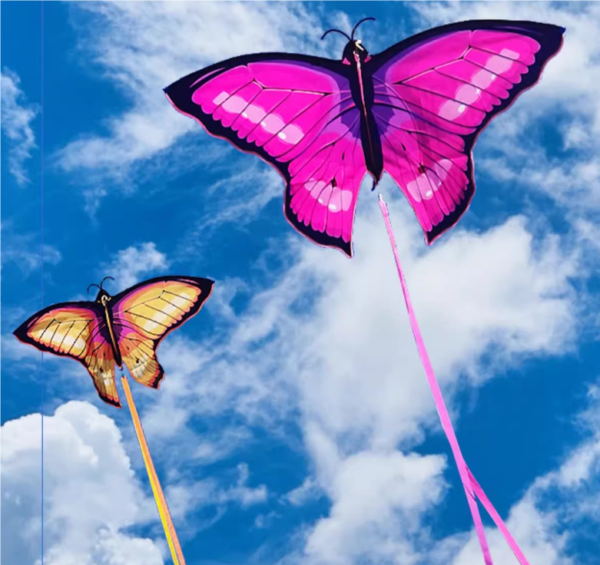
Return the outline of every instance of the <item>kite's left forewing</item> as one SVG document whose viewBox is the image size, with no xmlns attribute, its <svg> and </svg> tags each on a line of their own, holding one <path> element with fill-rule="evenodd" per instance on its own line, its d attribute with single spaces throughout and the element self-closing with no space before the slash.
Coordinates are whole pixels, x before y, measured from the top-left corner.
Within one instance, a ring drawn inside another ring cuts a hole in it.
<svg viewBox="0 0 600 565">
<path fill-rule="evenodd" d="M 90 302 L 72 302 L 58 304 L 45 309 L 31 317 L 15 330 L 14 335 L 21 341 L 44 351 L 57 355 L 69 357 L 78 361 L 86 367 L 102 400 L 116 407 L 121 407 L 114 377 L 114 368 L 115 362 L 109 332 L 104 319 L 102 311 L 97 304 Z"/>
<path fill-rule="evenodd" d="M 240 150 L 258 155 L 278 170 L 286 182 L 285 214 L 292 226 L 318 244 L 336 247 L 351 255 L 351 241 L 354 212 L 361 181 L 366 172 L 361 142 L 360 115 L 352 98 L 348 70 L 342 63 L 320 58 L 287 54 L 260 54 L 234 58 L 185 77 L 165 89 L 167 96 L 176 109 L 200 122 L 209 133 L 227 140 Z"/>
<path fill-rule="evenodd" d="M 488 21 L 470 21 L 437 28 L 410 38 L 374 57 L 366 67 L 371 74 L 375 92 L 373 112 L 381 138 L 385 170 L 393 177 L 409 200 L 430 243 L 455 224 L 467 209 L 474 193 L 473 166 L 471 152 L 477 136 L 495 115 L 509 107 L 522 92 L 537 82 L 547 61 L 560 50 L 564 31 L 561 27 L 530 22 Z"/>
<path fill-rule="evenodd" d="M 212 291 L 213 281 L 202 278 L 172 276 L 153 279 L 139 284 L 113 297 L 112 310 L 112 318 L 118 345 L 124 361 L 134 379 L 138 382 L 149 387 L 158 388 L 160 382 L 164 376 L 164 372 L 156 357 L 156 349 L 161 341 L 168 333 L 181 325 L 198 312 Z"/>
</svg>

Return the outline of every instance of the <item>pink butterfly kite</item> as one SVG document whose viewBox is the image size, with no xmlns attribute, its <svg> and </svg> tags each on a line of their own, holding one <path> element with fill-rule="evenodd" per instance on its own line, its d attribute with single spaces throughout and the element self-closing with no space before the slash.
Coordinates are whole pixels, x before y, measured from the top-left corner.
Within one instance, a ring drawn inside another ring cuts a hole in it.
<svg viewBox="0 0 600 565">
<path fill-rule="evenodd" d="M 368 172 L 375 187 L 387 171 L 410 202 L 429 244 L 455 225 L 467 209 L 475 191 L 472 150 L 477 138 L 492 118 L 509 107 L 527 89 L 536 84 L 547 62 L 561 49 L 565 27 L 526 21 L 476 20 L 450 24 L 414 35 L 373 56 L 354 35 L 360 23 L 375 18 L 366 18 L 357 23 L 350 36 L 339 30 L 327 30 L 344 35 L 348 40 L 340 60 L 285 53 L 264 53 L 235 57 L 184 77 L 164 89 L 169 100 L 178 111 L 195 119 L 212 135 L 226 139 L 240 150 L 258 155 L 279 172 L 285 181 L 284 214 L 295 229 L 319 245 L 337 248 L 352 257 L 352 232 L 357 199 L 362 180 Z M 403 275 L 386 205 L 380 194 L 380 205 L 390 240 L 415 340 L 442 424 L 458 468 L 486 565 L 494 565 L 476 500 L 484 506 L 522 565 L 528 565 L 528 561 L 466 464 L 422 338 Z"/>
<path fill-rule="evenodd" d="M 328 30 L 345 35 L 349 39 L 340 61 L 298 54 L 268 53 L 238 56 L 183 77 L 164 90 L 176 110 L 197 120 L 210 134 L 229 140 L 237 149 L 257 155 L 276 168 L 285 181 L 284 214 L 293 227 L 319 245 L 335 247 L 352 257 L 352 232 L 355 209 L 361 181 L 368 172 L 376 185 L 385 171 L 395 180 L 412 206 L 429 244 L 454 225 L 468 208 L 475 190 L 471 152 L 477 137 L 493 117 L 510 106 L 523 91 L 537 83 L 545 64 L 561 47 L 564 28 L 541 23 L 501 21 L 469 21 L 443 26 L 415 35 L 373 56 L 353 34 L 364 19 L 356 25 L 350 36 L 339 30 Z"/>
</svg>

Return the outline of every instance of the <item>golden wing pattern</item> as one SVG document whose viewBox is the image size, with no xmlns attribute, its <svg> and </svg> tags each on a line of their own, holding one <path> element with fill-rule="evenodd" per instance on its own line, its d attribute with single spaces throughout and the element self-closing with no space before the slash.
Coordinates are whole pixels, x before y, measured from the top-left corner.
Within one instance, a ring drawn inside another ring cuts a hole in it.
<svg viewBox="0 0 600 565">
<path fill-rule="evenodd" d="M 198 312 L 212 290 L 213 281 L 201 278 L 185 277 L 165 277 L 144 282 L 114 297 L 111 314 L 118 346 L 124 362 L 136 381 L 146 386 L 157 388 L 164 375 L 164 371 L 156 356 L 156 349 L 163 338 L 171 331 L 182 324 Z"/>
<path fill-rule="evenodd" d="M 76 359 L 86 367 L 102 400 L 117 407 L 121 406 L 116 388 L 114 367 L 115 363 L 113 350 L 107 328 L 101 312 L 93 302 L 85 303 L 65 303 L 50 307 L 34 315 L 21 325 L 14 333 L 19 340 L 47 352 Z"/>
</svg>

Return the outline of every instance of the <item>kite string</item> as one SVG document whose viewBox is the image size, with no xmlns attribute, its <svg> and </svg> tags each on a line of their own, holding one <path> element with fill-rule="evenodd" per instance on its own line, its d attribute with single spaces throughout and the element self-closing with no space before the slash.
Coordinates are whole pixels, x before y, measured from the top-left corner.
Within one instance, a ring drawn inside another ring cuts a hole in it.
<svg viewBox="0 0 600 565">
<path fill-rule="evenodd" d="M 381 194 L 379 194 L 379 202 L 392 248 L 411 326 L 419 353 L 444 431 L 450 444 L 460 475 L 463 484 L 486 565 L 494 565 L 490 553 L 477 503 L 476 497 L 480 499 L 507 541 L 521 565 L 529 565 L 522 552 L 508 531 L 504 523 L 469 470 L 463 457 L 438 383 L 429 358 L 412 305 L 402 270 L 389 216 L 389 212 Z"/>
<path fill-rule="evenodd" d="M 138 413 L 131 392 L 128 381 L 123 372 L 121 379 L 133 422 L 136 434 L 140 447 L 145 465 L 161 520 L 165 533 L 174 565 L 186 565 L 179 542 L 172 520 L 168 506 L 152 461 L 149 449 Z"/>
</svg>

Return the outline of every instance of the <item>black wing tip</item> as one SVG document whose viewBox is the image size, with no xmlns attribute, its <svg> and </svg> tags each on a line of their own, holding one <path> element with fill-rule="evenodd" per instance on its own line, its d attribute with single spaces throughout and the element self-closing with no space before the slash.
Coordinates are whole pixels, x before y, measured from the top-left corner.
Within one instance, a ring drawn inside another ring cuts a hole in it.
<svg viewBox="0 0 600 565">
<path fill-rule="evenodd" d="M 149 387 L 154 389 L 157 390 L 159 389 L 161 384 L 165 377 L 165 373 L 161 366 L 159 365 L 161 370 L 160 374 L 150 383 L 149 382 Z"/>
<path fill-rule="evenodd" d="M 306 225 L 298 220 L 294 212 L 292 211 L 289 199 L 289 184 L 286 188 L 284 199 L 284 216 L 288 223 L 296 232 L 305 237 L 312 242 L 322 247 L 337 249 L 349 258 L 353 258 L 353 249 L 352 240 L 346 242 L 340 237 L 333 237 L 324 232 L 314 230 L 312 227 Z"/>
<path fill-rule="evenodd" d="M 436 233 L 435 227 L 430 231 L 424 231 L 425 241 L 428 246 L 431 246 L 437 239 L 443 235 L 447 230 L 440 231 Z"/>
<path fill-rule="evenodd" d="M 121 409 L 122 409 L 122 405 L 120 401 L 118 400 L 114 401 L 114 400 L 108 398 L 100 397 L 102 401 L 116 408 Z"/>
<path fill-rule="evenodd" d="M 26 345 L 29 345 L 34 347 L 40 351 L 45 351 L 39 346 L 41 345 L 30 337 L 27 332 L 29 324 L 29 320 L 25 322 L 15 330 L 11 333 L 16 337 L 16 339 L 20 342 Z"/>
<path fill-rule="evenodd" d="M 117 408 L 121 409 L 122 405 L 118 397 L 114 400 L 108 397 L 101 393 L 99 389 L 96 387 L 96 383 L 94 379 L 94 385 L 98 394 L 99 398 L 105 403 L 114 407 Z"/>
</svg>

